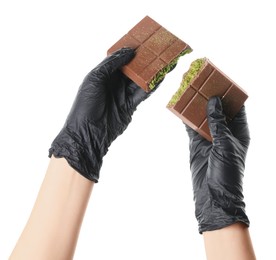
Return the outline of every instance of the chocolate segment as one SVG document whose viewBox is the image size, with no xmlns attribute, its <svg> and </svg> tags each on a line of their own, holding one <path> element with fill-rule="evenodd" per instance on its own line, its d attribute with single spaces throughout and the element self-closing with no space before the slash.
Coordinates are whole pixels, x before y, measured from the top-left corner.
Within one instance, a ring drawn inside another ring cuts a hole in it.
<svg viewBox="0 0 276 260">
<path fill-rule="evenodd" d="M 119 49 L 125 47 L 130 47 L 136 49 L 136 55 L 128 64 L 122 67 L 122 72 L 133 81 L 147 92 L 154 88 L 156 84 L 161 81 L 170 70 L 177 62 L 180 56 L 181 56 L 192 51 L 190 46 L 163 27 L 158 23 L 148 16 L 146 16 L 108 50 L 106 54 L 110 54 Z"/>
<path fill-rule="evenodd" d="M 178 95 L 174 95 L 169 103 L 168 102 L 167 108 L 177 116 L 186 124 L 192 128 L 209 141 L 213 141 L 209 130 L 206 111 L 208 99 L 213 96 L 218 96 L 221 98 L 224 111 L 228 120 L 231 120 L 237 114 L 248 97 L 245 91 L 206 58 L 202 59 L 198 59 L 203 62 L 197 74 L 190 78 L 192 78 L 185 88 L 182 89 L 183 93 L 178 91 Z M 182 84 L 186 75 L 189 71 L 184 74 Z"/>
</svg>

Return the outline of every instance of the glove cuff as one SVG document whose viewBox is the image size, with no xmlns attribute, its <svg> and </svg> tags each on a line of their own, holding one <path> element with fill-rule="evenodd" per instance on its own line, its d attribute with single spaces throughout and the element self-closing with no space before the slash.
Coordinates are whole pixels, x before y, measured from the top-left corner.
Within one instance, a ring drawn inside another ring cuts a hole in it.
<svg viewBox="0 0 276 260">
<path fill-rule="evenodd" d="M 199 227 L 199 233 L 201 234 L 206 231 L 211 231 L 223 228 L 238 222 L 242 222 L 249 228 L 250 222 L 245 212 L 245 206 L 244 202 L 236 203 L 230 201 L 226 207 L 223 207 L 218 203 L 210 198 L 205 204 L 201 211 L 196 216 L 198 221 Z"/>
<path fill-rule="evenodd" d="M 96 183 L 97 183 L 99 178 L 99 174 L 102 164 L 102 157 L 92 148 L 83 147 L 78 140 L 78 138 L 71 135 L 69 135 L 67 131 L 61 131 L 61 133 L 56 137 L 51 146 L 49 150 L 49 157 L 53 156 L 57 158 L 65 158 L 70 166 L 73 168 L 84 177 Z"/>
</svg>

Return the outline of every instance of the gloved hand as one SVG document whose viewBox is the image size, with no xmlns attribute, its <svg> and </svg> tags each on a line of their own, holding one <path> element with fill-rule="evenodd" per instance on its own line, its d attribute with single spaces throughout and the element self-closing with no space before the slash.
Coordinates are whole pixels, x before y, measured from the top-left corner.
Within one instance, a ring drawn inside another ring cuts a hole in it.
<svg viewBox="0 0 276 260">
<path fill-rule="evenodd" d="M 128 78 L 118 69 L 128 63 L 135 55 L 134 50 L 129 48 L 124 48 L 107 57 L 86 76 L 78 91 L 77 95 L 70 112 L 64 125 L 60 132 L 54 140 L 49 151 L 49 158 L 53 155 L 58 158 L 64 157 L 72 167 L 85 177 L 91 181 L 98 182 L 100 169 L 102 164 L 103 157 L 107 152 L 110 145 L 126 128 L 131 121 L 133 113 L 139 104 L 147 98 L 153 92 L 147 93 Z"/>
<path fill-rule="evenodd" d="M 210 231 L 225 227 L 237 222 L 242 222 L 249 227 L 249 220 L 245 212 L 245 204 L 243 201 L 243 182 L 242 182 L 246 156 L 250 141 L 249 131 L 246 116 L 245 107 L 243 106 L 240 111 L 233 120 L 227 123 L 224 115 L 220 98 L 216 97 L 212 97 L 208 102 L 207 111 L 208 122 L 213 141 L 212 143 L 202 137 L 190 127 L 186 126 L 187 131 L 190 139 L 190 166 L 192 174 L 192 178 L 195 206 L 195 213 L 199 226 L 199 232 Z"/>
</svg>

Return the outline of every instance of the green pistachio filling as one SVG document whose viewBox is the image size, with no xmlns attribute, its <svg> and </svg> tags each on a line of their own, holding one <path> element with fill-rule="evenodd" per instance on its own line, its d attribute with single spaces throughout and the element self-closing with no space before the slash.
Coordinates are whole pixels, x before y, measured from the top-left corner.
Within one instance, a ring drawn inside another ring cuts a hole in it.
<svg viewBox="0 0 276 260">
<path fill-rule="evenodd" d="M 170 72 L 172 68 L 176 65 L 180 57 L 186 54 L 191 52 L 193 50 L 189 49 L 186 49 L 177 56 L 169 65 L 165 67 L 160 71 L 157 74 L 152 80 L 149 85 L 149 89 L 151 90 L 154 89 L 157 84 L 164 78 L 166 74 Z"/>
<path fill-rule="evenodd" d="M 178 102 L 182 95 L 185 91 L 189 85 L 202 68 L 205 62 L 206 58 L 201 58 L 192 62 L 189 69 L 184 75 L 179 88 L 175 94 L 172 97 L 168 104 L 168 107 L 172 107 L 173 106 Z"/>
</svg>

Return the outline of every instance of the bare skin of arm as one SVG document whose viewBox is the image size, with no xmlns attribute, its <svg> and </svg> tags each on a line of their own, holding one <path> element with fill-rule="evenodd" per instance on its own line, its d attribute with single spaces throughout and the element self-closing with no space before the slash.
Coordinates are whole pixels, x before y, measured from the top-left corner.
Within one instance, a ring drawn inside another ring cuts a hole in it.
<svg viewBox="0 0 276 260">
<path fill-rule="evenodd" d="M 254 260 L 256 259 L 253 248 L 248 228 L 244 224 L 240 223 L 237 223 L 221 229 L 205 232 L 203 233 L 206 255 L 208 260 Z"/>
<path fill-rule="evenodd" d="M 92 190 L 94 182 L 85 178 L 73 169 L 64 158 L 58 159 L 52 157 L 49 164 L 48 168 L 29 219 L 10 257 L 10 260 L 24 259 L 55 260 L 72 259 L 74 254 L 81 225 Z"/>
<path fill-rule="evenodd" d="M 49 150 L 51 160 L 32 212 L 28 221 L 11 255 L 10 260 L 18 259 L 29 260 L 55 260 L 72 259 L 74 254 L 80 229 L 94 183 L 98 181 L 103 158 L 112 142 L 125 130 L 132 119 L 132 115 L 140 103 L 151 96 L 128 78 L 123 75 L 120 68 L 129 62 L 135 55 L 135 50 L 131 48 L 123 48 L 109 55 L 86 75 L 79 88 L 71 109 L 61 130 L 54 139 Z"/>
</svg>

